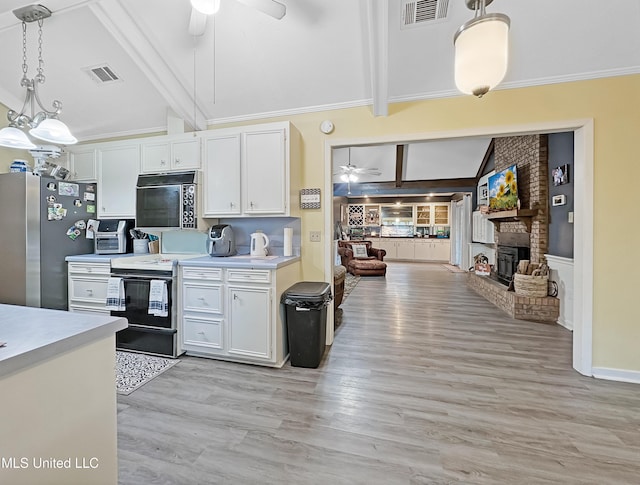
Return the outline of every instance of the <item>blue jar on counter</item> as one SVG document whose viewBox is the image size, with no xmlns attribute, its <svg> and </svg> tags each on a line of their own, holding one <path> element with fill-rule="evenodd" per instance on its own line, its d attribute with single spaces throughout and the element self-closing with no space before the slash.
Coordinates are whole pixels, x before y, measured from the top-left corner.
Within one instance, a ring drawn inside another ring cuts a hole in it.
<svg viewBox="0 0 640 485">
<path fill-rule="evenodd" d="M 14 160 L 10 167 L 10 171 L 11 173 L 18 172 L 26 172 L 31 171 L 31 169 L 27 161 L 25 160 L 15 159 L 17 160 Z"/>
</svg>

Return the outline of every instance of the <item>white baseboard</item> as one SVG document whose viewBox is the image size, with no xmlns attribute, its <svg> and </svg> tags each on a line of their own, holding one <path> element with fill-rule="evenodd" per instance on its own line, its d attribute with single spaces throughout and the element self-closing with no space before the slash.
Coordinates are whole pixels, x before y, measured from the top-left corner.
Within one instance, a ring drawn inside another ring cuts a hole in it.
<svg viewBox="0 0 640 485">
<path fill-rule="evenodd" d="M 571 331 L 573 331 L 573 322 L 569 321 L 565 321 L 561 316 L 557 321 L 558 324 Z"/>
<path fill-rule="evenodd" d="M 640 384 L 640 371 L 635 371 L 619 369 L 603 368 L 593 367 L 592 369 L 593 377 L 600 379 L 610 380 L 614 381 L 631 383 Z"/>
</svg>

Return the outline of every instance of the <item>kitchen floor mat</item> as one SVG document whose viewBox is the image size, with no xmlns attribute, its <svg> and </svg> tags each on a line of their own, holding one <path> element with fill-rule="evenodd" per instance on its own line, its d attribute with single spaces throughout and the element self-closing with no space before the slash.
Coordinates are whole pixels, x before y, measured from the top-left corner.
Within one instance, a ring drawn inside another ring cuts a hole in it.
<svg viewBox="0 0 640 485">
<path fill-rule="evenodd" d="M 116 389 L 118 394 L 128 395 L 179 362 L 177 359 L 171 359 L 129 352 L 116 351 Z"/>
</svg>

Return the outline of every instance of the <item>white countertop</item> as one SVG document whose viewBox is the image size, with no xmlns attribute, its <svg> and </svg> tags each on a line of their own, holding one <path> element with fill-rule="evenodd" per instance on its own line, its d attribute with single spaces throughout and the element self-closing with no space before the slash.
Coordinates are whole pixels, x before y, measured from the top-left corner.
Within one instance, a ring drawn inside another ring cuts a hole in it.
<svg viewBox="0 0 640 485">
<path fill-rule="evenodd" d="M 253 257 L 246 255 L 235 255 L 237 256 L 219 257 L 204 256 L 196 258 L 181 260 L 178 263 L 179 266 L 188 267 L 201 267 L 205 266 L 227 268 L 250 268 L 277 269 L 299 261 L 301 260 L 300 256 L 293 256 L 289 257 L 281 256 Z"/>
<path fill-rule="evenodd" d="M 10 374 L 61 353 L 109 336 L 120 330 L 127 328 L 127 320 L 119 317 L 92 315 L 55 310 L 0 304 L 0 341 L 6 342 L 6 346 L 0 348 L 0 377 Z"/>
<path fill-rule="evenodd" d="M 181 266 L 201 266 L 220 267 L 243 268 L 253 268 L 276 269 L 283 267 L 301 260 L 301 256 L 293 256 L 289 257 L 281 256 L 253 257 L 249 255 L 240 255 L 225 257 L 213 257 L 205 255 L 180 260 L 176 262 Z M 144 256 L 143 254 L 108 254 L 104 255 L 90 254 L 66 256 L 66 262 L 110 263 L 113 259 L 125 257 Z M 170 253 L 167 257 L 171 257 Z"/>
<path fill-rule="evenodd" d="M 115 254 L 96 254 L 90 253 L 92 254 L 71 255 L 65 257 L 65 261 L 70 262 L 77 262 L 100 263 L 110 263 L 111 260 L 115 258 L 126 257 L 140 256 L 142 255 L 137 253 Z"/>
</svg>

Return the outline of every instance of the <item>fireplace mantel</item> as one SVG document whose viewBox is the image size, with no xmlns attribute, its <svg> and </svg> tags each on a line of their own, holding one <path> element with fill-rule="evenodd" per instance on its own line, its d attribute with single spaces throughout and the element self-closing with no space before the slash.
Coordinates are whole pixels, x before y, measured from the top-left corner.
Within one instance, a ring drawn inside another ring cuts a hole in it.
<svg viewBox="0 0 640 485">
<path fill-rule="evenodd" d="M 515 210 L 510 210 L 491 212 L 487 215 L 488 219 L 495 224 L 502 222 L 510 222 L 519 221 L 524 223 L 527 228 L 527 232 L 531 232 L 532 219 L 537 215 L 539 209 L 513 209 Z"/>
</svg>

